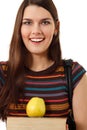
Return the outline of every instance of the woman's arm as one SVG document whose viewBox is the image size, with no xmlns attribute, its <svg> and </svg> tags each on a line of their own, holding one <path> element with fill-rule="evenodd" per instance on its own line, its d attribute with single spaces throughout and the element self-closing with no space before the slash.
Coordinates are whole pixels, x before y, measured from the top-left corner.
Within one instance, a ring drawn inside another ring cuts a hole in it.
<svg viewBox="0 0 87 130">
<path fill-rule="evenodd" d="M 87 74 L 84 74 L 82 78 L 74 90 L 73 97 L 73 106 L 74 116 L 76 124 L 76 130 L 87 130 Z"/>
</svg>

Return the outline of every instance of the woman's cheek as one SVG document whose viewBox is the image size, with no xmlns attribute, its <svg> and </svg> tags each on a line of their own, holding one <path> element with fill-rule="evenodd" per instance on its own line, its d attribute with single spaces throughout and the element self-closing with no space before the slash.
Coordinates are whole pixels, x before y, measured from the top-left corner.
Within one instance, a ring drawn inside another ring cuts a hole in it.
<svg viewBox="0 0 87 130">
<path fill-rule="evenodd" d="M 23 28 L 21 28 L 21 33 L 22 37 L 27 38 L 29 34 L 28 30 L 27 30 Z"/>
</svg>

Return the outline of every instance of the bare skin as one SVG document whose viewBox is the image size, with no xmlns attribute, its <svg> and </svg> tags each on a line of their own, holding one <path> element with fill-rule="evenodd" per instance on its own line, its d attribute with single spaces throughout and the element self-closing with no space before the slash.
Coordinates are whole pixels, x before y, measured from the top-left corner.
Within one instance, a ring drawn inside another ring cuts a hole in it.
<svg viewBox="0 0 87 130">
<path fill-rule="evenodd" d="M 84 74 L 84 75 L 77 86 L 76 87 L 74 91 L 73 100 L 73 108 L 75 120 L 77 125 L 76 124 L 77 128 L 76 130 L 87 130 L 87 74 Z"/>
</svg>

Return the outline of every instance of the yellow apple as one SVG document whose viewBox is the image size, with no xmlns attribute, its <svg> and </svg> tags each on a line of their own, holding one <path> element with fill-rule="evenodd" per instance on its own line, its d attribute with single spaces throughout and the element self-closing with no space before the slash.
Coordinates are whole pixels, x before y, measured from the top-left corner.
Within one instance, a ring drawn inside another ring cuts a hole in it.
<svg viewBox="0 0 87 130">
<path fill-rule="evenodd" d="M 26 112 L 29 117 L 43 117 L 44 116 L 46 111 L 46 107 L 44 99 L 39 97 L 32 97 L 29 101 L 26 106 Z"/>
</svg>

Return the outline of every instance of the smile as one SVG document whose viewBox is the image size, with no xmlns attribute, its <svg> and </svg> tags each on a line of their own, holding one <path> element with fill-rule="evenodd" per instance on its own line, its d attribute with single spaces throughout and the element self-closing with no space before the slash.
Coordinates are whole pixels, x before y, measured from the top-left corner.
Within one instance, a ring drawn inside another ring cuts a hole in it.
<svg viewBox="0 0 87 130">
<path fill-rule="evenodd" d="M 41 42 L 45 39 L 41 38 L 31 38 L 30 40 L 33 42 Z"/>
</svg>

